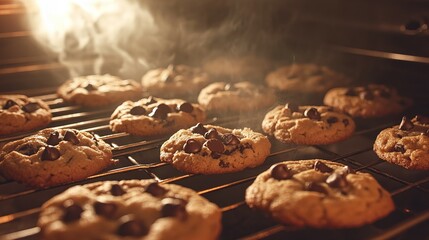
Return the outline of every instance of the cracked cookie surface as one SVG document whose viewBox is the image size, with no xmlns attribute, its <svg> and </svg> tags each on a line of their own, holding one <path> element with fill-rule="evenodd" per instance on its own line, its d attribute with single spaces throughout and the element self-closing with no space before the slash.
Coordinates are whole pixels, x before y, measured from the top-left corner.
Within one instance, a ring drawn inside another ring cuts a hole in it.
<svg viewBox="0 0 429 240">
<path fill-rule="evenodd" d="M 327 228 L 343 228 L 356 227 L 373 222 L 387 215 L 395 208 L 389 193 L 381 187 L 373 177 L 367 173 L 355 172 L 350 168 L 338 163 L 317 159 L 313 160 L 287 161 L 273 165 L 270 169 L 260 174 L 251 186 L 246 190 L 245 201 L 252 208 L 260 209 L 267 213 L 275 219 L 282 223 L 302 227 Z"/>
<path fill-rule="evenodd" d="M 92 75 L 77 77 L 69 80 L 62 84 L 57 90 L 57 94 L 66 101 L 72 103 L 88 107 L 104 106 L 123 101 L 141 97 L 142 93 L 142 88 L 135 80 L 125 80 L 118 77 L 105 74 L 107 75 Z"/>
<path fill-rule="evenodd" d="M 289 104 L 277 106 L 274 109 L 267 113 L 262 123 L 262 127 L 265 133 L 273 136 L 280 141 L 287 143 L 291 143 L 311 145 L 328 144 L 340 141 L 345 139 L 352 135 L 355 129 L 355 124 L 352 118 L 330 107 L 322 106 L 298 106 L 289 103 Z"/>
<path fill-rule="evenodd" d="M 125 180 L 121 181 L 105 181 L 73 187 L 47 201 L 42 207 L 41 213 L 38 222 L 43 238 L 47 240 L 55 239 L 72 240 L 76 239 L 87 240 L 152 239 L 150 240 L 176 239 L 196 240 L 203 239 L 212 240 L 217 239 L 221 229 L 221 212 L 217 206 L 200 196 L 193 190 L 173 184 L 159 184 L 152 180 Z"/>
<path fill-rule="evenodd" d="M 52 118 L 51 112 L 49 107 L 46 103 L 39 99 L 34 98 L 30 98 L 24 95 L 0 95 L 0 135 L 9 134 L 31 130 L 43 127 L 47 125 L 51 122 Z"/>
<path fill-rule="evenodd" d="M 111 148 L 108 144 L 89 133 L 72 129 L 44 129 L 34 135 L 5 144 L 0 153 L 0 173 L 6 178 L 27 184 L 28 185 L 43 188 L 84 179 L 100 171 L 116 161 L 111 159 L 112 155 Z"/>
<path fill-rule="evenodd" d="M 135 102 L 127 101 L 120 105 L 112 114 L 110 122 L 110 127 L 113 132 L 126 132 L 134 135 L 145 136 L 152 136 L 172 133 L 180 129 L 189 127 L 206 119 L 205 111 L 200 105 L 190 103 L 180 99 L 165 99 L 152 97 L 148 97 Z"/>
<path fill-rule="evenodd" d="M 374 144 L 373 149 L 380 158 L 387 161 L 401 166 L 408 169 L 423 170 L 429 170 L 429 117 L 419 115 L 410 120 L 406 117 L 403 118 L 400 124 L 383 130 L 378 135 Z"/>
<path fill-rule="evenodd" d="M 267 137 L 248 128 L 240 129 L 229 129 L 217 126 L 199 124 L 188 129 L 184 129 L 180 130 L 170 137 L 161 147 L 160 160 L 171 164 L 178 170 L 189 173 L 215 174 L 240 171 L 246 168 L 250 168 L 255 167 L 263 163 L 270 152 L 271 145 Z"/>
</svg>

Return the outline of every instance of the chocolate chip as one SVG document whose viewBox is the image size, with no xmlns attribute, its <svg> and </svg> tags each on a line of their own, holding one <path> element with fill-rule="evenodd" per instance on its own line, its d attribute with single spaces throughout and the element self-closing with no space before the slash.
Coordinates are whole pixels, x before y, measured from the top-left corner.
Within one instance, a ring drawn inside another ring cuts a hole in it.
<svg viewBox="0 0 429 240">
<path fill-rule="evenodd" d="M 201 150 L 202 146 L 199 142 L 193 139 L 188 139 L 185 144 L 184 143 L 183 150 L 187 153 L 197 153 Z"/>
<path fill-rule="evenodd" d="M 237 89 L 234 84 L 226 84 L 224 88 L 225 91 L 232 91 Z"/>
<path fill-rule="evenodd" d="M 145 108 L 141 106 L 134 106 L 134 107 L 130 109 L 130 114 L 132 115 L 136 115 L 138 116 L 146 114 L 146 112 L 147 112 Z"/>
<path fill-rule="evenodd" d="M 204 126 L 203 124 L 199 123 L 189 129 L 192 131 L 190 132 L 199 134 L 203 135 L 208 131 Z"/>
<path fill-rule="evenodd" d="M 337 188 L 341 188 L 347 186 L 347 182 L 344 176 L 338 173 L 333 173 L 326 179 L 326 183 L 331 187 Z"/>
<path fill-rule="evenodd" d="M 305 184 L 305 190 L 308 191 L 312 191 L 321 193 L 326 194 L 327 192 L 325 188 L 321 185 L 317 183 L 313 182 L 310 182 Z"/>
<path fill-rule="evenodd" d="M 216 139 L 210 139 L 205 142 L 205 145 L 209 148 L 211 152 L 222 153 L 224 152 L 224 146 L 222 142 L 220 140 Z"/>
<path fill-rule="evenodd" d="M 349 124 L 349 120 L 347 119 L 343 119 L 342 122 L 346 128 Z"/>
<path fill-rule="evenodd" d="M 338 122 L 338 118 L 336 117 L 330 117 L 327 119 L 327 123 L 330 124 L 332 124 Z"/>
<path fill-rule="evenodd" d="M 185 219 L 187 215 L 186 208 L 186 203 L 184 200 L 173 198 L 166 198 L 161 201 L 162 206 L 161 211 L 161 216 L 164 217 L 175 217 L 179 219 Z"/>
<path fill-rule="evenodd" d="M 80 141 L 77 137 L 75 133 L 72 131 L 67 130 L 64 136 L 63 140 L 73 143 L 75 145 L 79 144 L 80 142 Z"/>
<path fill-rule="evenodd" d="M 54 146 L 55 146 L 62 140 L 60 136 L 59 132 L 55 131 L 53 132 L 52 132 L 48 138 L 46 143 L 49 145 Z"/>
<path fill-rule="evenodd" d="M 399 127 L 400 130 L 411 130 L 414 126 L 414 125 L 405 115 L 402 119 L 400 124 Z"/>
<path fill-rule="evenodd" d="M 16 105 L 18 105 L 15 101 L 11 100 L 7 100 L 4 106 L 3 105 L 3 109 L 8 109 L 13 106 Z"/>
<path fill-rule="evenodd" d="M 121 186 L 117 184 L 113 184 L 112 186 L 111 184 L 111 188 L 110 191 L 113 196 L 120 196 L 124 194 L 125 194 L 125 192 Z"/>
<path fill-rule="evenodd" d="M 25 155 L 29 156 L 34 154 L 38 152 L 38 148 L 29 143 L 25 143 L 27 144 L 22 145 L 17 151 Z"/>
<path fill-rule="evenodd" d="M 210 155 L 213 159 L 217 159 L 221 157 L 221 154 L 216 152 L 212 152 Z"/>
<path fill-rule="evenodd" d="M 277 164 L 273 166 L 272 165 L 270 172 L 272 177 L 277 180 L 282 180 L 291 178 L 293 175 L 292 173 L 288 168 L 286 164 Z"/>
<path fill-rule="evenodd" d="M 117 230 L 117 234 L 121 236 L 132 236 L 136 237 L 145 235 L 148 231 L 144 224 L 135 219 L 132 215 L 124 215 L 118 220 L 120 224 Z"/>
<path fill-rule="evenodd" d="M 229 133 L 227 133 L 222 136 L 223 143 L 226 145 L 236 145 L 240 144 L 240 141 L 238 137 L 233 134 Z"/>
<path fill-rule="evenodd" d="M 54 147 L 50 146 L 46 146 L 43 152 L 42 151 L 41 160 L 44 161 L 52 161 L 58 159 L 61 155 L 60 151 Z"/>
<path fill-rule="evenodd" d="M 417 115 L 416 118 L 417 121 L 422 124 L 429 124 L 429 117 L 424 116 L 420 115 Z"/>
<path fill-rule="evenodd" d="M 34 112 L 40 108 L 39 104 L 37 103 L 28 103 L 22 107 L 22 110 L 25 112 L 30 113 Z"/>
<path fill-rule="evenodd" d="M 151 96 L 150 95 L 147 99 L 146 103 L 144 104 L 146 105 L 153 104 L 151 103 L 156 103 L 157 101 Z"/>
<path fill-rule="evenodd" d="M 239 149 L 240 153 L 243 153 L 245 149 L 249 149 L 248 148 L 252 149 L 252 145 L 249 143 L 245 143 L 240 145 L 239 144 Z"/>
<path fill-rule="evenodd" d="M 97 90 L 97 87 L 96 87 L 90 83 L 89 83 L 84 87 L 82 87 L 88 91 L 93 91 Z"/>
<path fill-rule="evenodd" d="M 406 151 L 405 147 L 403 146 L 405 145 L 399 144 L 395 144 L 394 147 L 394 151 L 397 152 L 405 153 Z"/>
<path fill-rule="evenodd" d="M 171 111 L 170 107 L 165 104 L 162 103 L 160 104 L 152 110 L 152 111 L 148 116 L 150 117 L 162 119 L 166 119 L 168 115 L 169 111 L 170 113 Z"/>
<path fill-rule="evenodd" d="M 167 190 L 159 185 L 158 182 L 152 182 L 146 187 L 145 192 L 149 193 L 153 196 L 155 197 L 159 197 L 163 195 L 167 192 Z"/>
<path fill-rule="evenodd" d="M 212 128 L 211 129 L 207 131 L 204 135 L 204 138 L 209 139 L 219 139 L 219 134 L 216 129 Z"/>
<path fill-rule="evenodd" d="M 309 108 L 305 110 L 304 115 L 305 116 L 313 120 L 320 120 L 321 118 L 320 114 L 317 110 L 316 108 Z"/>
<path fill-rule="evenodd" d="M 351 88 L 350 88 L 346 90 L 345 95 L 348 96 L 357 96 L 357 94 L 355 90 Z"/>
<path fill-rule="evenodd" d="M 292 112 L 299 112 L 299 106 L 295 104 L 291 103 L 287 103 L 285 106 L 285 108 L 290 110 Z"/>
<path fill-rule="evenodd" d="M 80 219 L 83 211 L 83 208 L 71 200 L 68 200 L 64 202 L 63 206 L 63 210 L 64 212 L 62 217 L 62 221 L 67 223 L 76 221 Z"/>
<path fill-rule="evenodd" d="M 185 102 L 183 103 L 178 106 L 177 105 L 177 110 L 180 111 L 190 113 L 192 113 L 193 109 L 194 109 L 191 103 Z"/>
<path fill-rule="evenodd" d="M 367 91 L 364 91 L 360 93 L 359 96 L 361 99 L 366 100 L 373 100 L 374 98 L 373 94 L 371 92 Z"/>
<path fill-rule="evenodd" d="M 321 171 L 319 172 L 325 173 L 329 173 L 333 171 L 333 169 L 322 162 L 317 160 L 314 165 L 314 170 Z"/>
<path fill-rule="evenodd" d="M 94 209 L 97 215 L 99 215 L 108 218 L 113 218 L 115 214 L 118 207 L 115 203 L 111 203 L 99 201 L 95 201 L 93 204 Z"/>
<path fill-rule="evenodd" d="M 225 162 L 222 160 L 220 160 L 218 165 L 222 168 L 228 168 L 230 166 L 229 162 Z"/>
</svg>

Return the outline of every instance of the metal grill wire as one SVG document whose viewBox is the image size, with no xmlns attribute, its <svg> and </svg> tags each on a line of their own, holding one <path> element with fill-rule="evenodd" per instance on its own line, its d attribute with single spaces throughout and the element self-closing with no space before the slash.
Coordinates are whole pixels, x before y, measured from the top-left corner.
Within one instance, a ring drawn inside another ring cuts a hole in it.
<svg viewBox="0 0 429 240">
<path fill-rule="evenodd" d="M 358 128 L 353 137 L 340 143 L 323 146 L 309 146 L 287 145 L 271 139 L 273 145 L 270 155 L 262 166 L 237 173 L 205 176 L 179 172 L 169 165 L 159 161 L 159 147 L 169 136 L 150 139 L 137 137 L 124 133 L 112 133 L 108 128 L 109 117 L 114 108 L 94 110 L 66 104 L 53 93 L 35 96 L 46 101 L 52 109 L 53 121 L 49 127 L 60 128 L 74 128 L 95 133 L 99 137 L 112 145 L 115 158 L 120 159 L 119 164 L 83 181 L 42 190 L 32 189 L 20 184 L 2 179 L 0 185 L 0 239 L 39 239 L 39 229 L 36 225 L 37 217 L 43 202 L 73 185 L 103 180 L 140 179 L 154 179 L 161 183 L 174 183 L 194 189 L 201 195 L 218 205 L 223 210 L 223 230 L 220 239 L 278 239 L 289 238 L 308 239 L 323 236 L 324 239 L 360 239 L 364 238 L 383 239 L 406 235 L 408 229 L 418 229 L 414 232 L 420 232 L 419 224 L 427 225 L 429 217 L 429 174 L 425 172 L 407 170 L 379 160 L 372 151 L 372 145 L 375 137 L 381 129 L 394 125 L 398 118 L 393 118 L 367 122 L 358 122 Z M 320 158 L 343 163 L 357 170 L 371 173 L 393 196 L 396 206 L 395 212 L 376 223 L 359 228 L 332 231 L 328 230 L 302 229 L 291 226 L 280 225 L 261 213 L 249 209 L 244 202 L 244 191 L 249 186 L 259 173 L 267 169 L 273 164 L 279 161 Z M 264 113 L 244 117 L 236 116 L 209 119 L 208 123 L 229 127 L 250 127 L 261 132 L 260 123 Z M 26 133 L 0 138 L 1 143 L 22 138 L 33 133 Z"/>
</svg>

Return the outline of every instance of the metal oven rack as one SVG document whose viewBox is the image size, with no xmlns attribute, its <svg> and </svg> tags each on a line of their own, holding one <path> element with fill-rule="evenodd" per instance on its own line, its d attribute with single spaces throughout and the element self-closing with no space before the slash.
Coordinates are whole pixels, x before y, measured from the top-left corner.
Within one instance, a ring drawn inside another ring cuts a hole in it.
<svg viewBox="0 0 429 240">
<path fill-rule="evenodd" d="M 223 213 L 223 229 L 220 239 L 313 239 L 317 237 L 324 239 L 415 239 L 428 237 L 429 215 L 429 172 L 407 170 L 380 160 L 372 151 L 372 144 L 379 131 L 398 122 L 399 116 L 367 121 L 361 120 L 357 122 L 357 131 L 351 138 L 339 143 L 323 146 L 303 146 L 283 144 L 271 138 L 272 146 L 271 153 L 263 165 L 253 169 L 249 169 L 236 173 L 216 175 L 204 175 L 186 174 L 178 171 L 169 165 L 159 161 L 159 147 L 168 136 L 163 136 L 151 139 L 133 136 L 125 133 L 112 133 L 108 126 L 109 118 L 114 107 L 102 109 L 87 109 L 65 103 L 48 89 L 48 93 L 38 94 L 37 97 L 47 101 L 53 111 L 53 121 L 49 127 L 58 128 L 74 128 L 94 132 L 102 139 L 111 144 L 114 149 L 114 158 L 119 159 L 119 164 L 85 180 L 66 185 L 40 190 L 31 189 L 21 184 L 3 179 L 0 180 L 0 239 L 40 239 L 39 228 L 35 225 L 41 205 L 48 199 L 73 185 L 104 180 L 139 179 L 154 179 L 163 183 L 173 183 L 191 188 L 220 207 Z M 372 224 L 352 229 L 334 230 L 302 229 L 278 224 L 263 214 L 248 208 L 244 202 L 244 192 L 258 174 L 267 169 L 276 162 L 299 159 L 321 158 L 343 163 L 357 170 L 370 173 L 392 194 L 397 209 L 387 217 Z M 257 131 L 261 131 L 260 124 L 265 112 L 261 112 L 246 116 L 232 116 L 217 118 L 210 118 L 208 122 L 227 127 L 250 127 Z M 0 143 L 21 138 L 32 133 L 1 137 Z"/>
</svg>

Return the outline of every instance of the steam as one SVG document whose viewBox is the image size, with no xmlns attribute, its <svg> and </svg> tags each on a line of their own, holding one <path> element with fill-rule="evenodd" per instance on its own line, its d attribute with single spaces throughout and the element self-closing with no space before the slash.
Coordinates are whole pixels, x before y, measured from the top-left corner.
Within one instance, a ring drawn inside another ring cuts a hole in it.
<svg viewBox="0 0 429 240">
<path fill-rule="evenodd" d="M 39 42 L 58 55 L 61 62 L 68 67 L 72 76 L 80 75 L 108 73 L 121 76 L 139 79 L 146 70 L 160 66 L 165 66 L 172 62 L 178 62 L 178 53 L 184 55 L 185 60 L 198 62 L 202 56 L 207 57 L 224 52 L 232 54 L 238 54 L 251 51 L 262 42 L 272 46 L 273 42 L 279 40 L 270 31 L 270 12 L 276 7 L 255 6 L 255 3 L 264 1 L 254 1 L 241 4 L 236 1 L 182 1 L 178 0 L 166 1 L 149 0 L 143 1 L 131 0 L 35 0 L 33 1 L 24 1 L 30 9 L 35 9 L 29 17 L 35 37 Z M 201 24 L 202 19 L 206 19 L 206 14 L 211 14 L 212 22 Z M 200 4 L 198 8 L 192 9 L 195 4 Z M 255 34 L 255 28 L 262 31 Z"/>
</svg>

